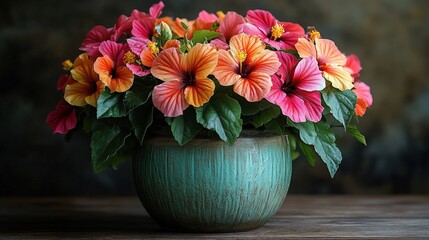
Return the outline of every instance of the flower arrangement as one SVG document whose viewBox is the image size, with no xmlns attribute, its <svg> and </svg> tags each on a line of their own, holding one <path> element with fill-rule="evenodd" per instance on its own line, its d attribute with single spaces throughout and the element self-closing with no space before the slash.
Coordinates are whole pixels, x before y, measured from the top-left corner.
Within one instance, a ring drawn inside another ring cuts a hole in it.
<svg viewBox="0 0 429 240">
<path fill-rule="evenodd" d="M 335 143 L 336 137 L 333 128 L 339 126 L 365 144 L 365 138 L 354 125 L 372 103 L 372 97 L 369 87 L 358 79 L 361 68 L 359 59 L 354 55 L 346 56 L 337 47 L 333 41 L 325 38 L 313 27 L 309 27 L 307 32 L 299 24 L 279 21 L 269 12 L 261 10 L 249 10 L 245 16 L 232 12 L 211 14 L 203 10 L 195 20 L 166 17 L 160 17 L 164 5 L 161 1 L 151 7 L 148 14 L 134 9 L 129 16 L 121 15 L 113 27 L 96 26 L 89 31 L 80 48 L 83 52 L 72 61 L 63 61 L 63 69 L 67 72 L 58 79 L 57 89 L 64 93 L 53 112 L 48 113 L 47 122 L 54 133 L 68 134 L 81 129 L 92 134 L 91 143 L 93 168 L 96 173 L 110 167 L 114 168 L 125 159 L 132 157 L 134 146 L 143 143 L 148 132 L 154 129 L 171 129 L 171 134 L 182 146 L 202 132 L 217 136 L 231 146 L 244 128 L 257 129 L 288 135 L 294 158 L 298 155 L 298 148 L 313 166 L 316 152 L 327 165 L 330 175 L 334 175 L 342 159 L 340 151 Z"/>
</svg>

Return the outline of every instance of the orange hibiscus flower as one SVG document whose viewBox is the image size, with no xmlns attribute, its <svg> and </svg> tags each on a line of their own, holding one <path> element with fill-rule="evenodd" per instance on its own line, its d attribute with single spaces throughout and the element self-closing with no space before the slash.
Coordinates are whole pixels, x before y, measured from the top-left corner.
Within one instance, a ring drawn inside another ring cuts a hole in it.
<svg viewBox="0 0 429 240">
<path fill-rule="evenodd" d="M 152 75 L 165 82 L 154 87 L 152 95 L 154 106 L 160 110 L 166 117 L 174 117 L 182 115 L 184 110 L 190 105 L 197 107 L 201 106 L 208 101 L 214 93 L 215 83 L 207 77 L 216 66 L 218 58 L 216 50 L 209 45 L 197 44 L 187 54 L 183 54 L 176 48 L 169 48 L 162 51 L 157 58 L 154 59 L 151 70 Z"/>
<path fill-rule="evenodd" d="M 97 73 L 93 70 L 94 60 L 89 57 L 85 52 L 75 59 L 73 66 L 71 70 L 71 76 L 74 81 L 69 81 L 66 86 L 64 92 L 64 97 L 66 101 L 70 104 L 74 106 L 84 106 L 88 104 L 95 107 L 97 106 L 97 100 L 100 94 L 100 93 L 104 91 L 104 84 L 99 81 L 99 77 Z"/>
<path fill-rule="evenodd" d="M 259 101 L 268 94 L 272 85 L 271 75 L 276 73 L 281 64 L 275 52 L 269 50 L 265 50 L 265 43 L 260 40 L 257 36 L 252 36 L 242 33 L 232 37 L 229 42 L 230 50 L 219 50 L 219 59 L 217 67 L 213 71 L 214 76 L 218 79 L 221 85 L 226 86 L 234 85 L 234 91 L 245 98 L 250 102 L 254 102 Z"/>
<path fill-rule="evenodd" d="M 301 58 L 315 57 L 318 62 L 319 68 L 322 72 L 325 79 L 331 82 L 333 87 L 338 89 L 342 91 L 353 88 L 353 79 L 349 72 L 342 66 L 346 64 L 346 56 L 342 54 L 336 46 L 334 42 L 328 39 L 321 39 L 315 36 L 314 43 L 304 38 L 299 38 L 295 46 Z"/>
<path fill-rule="evenodd" d="M 128 90 L 133 85 L 134 79 L 134 75 L 132 71 L 125 65 L 124 59 L 124 55 L 127 51 L 129 46 L 118 43 L 109 40 L 101 43 L 99 49 L 103 56 L 97 58 L 94 64 L 94 71 L 99 74 L 100 81 L 104 83 L 112 92 L 124 92 Z"/>
</svg>

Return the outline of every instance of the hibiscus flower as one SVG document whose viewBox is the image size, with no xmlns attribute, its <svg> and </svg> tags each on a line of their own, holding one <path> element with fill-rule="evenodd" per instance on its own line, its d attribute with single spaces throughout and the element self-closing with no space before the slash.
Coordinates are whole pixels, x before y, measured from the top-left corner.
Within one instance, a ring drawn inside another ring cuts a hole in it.
<svg viewBox="0 0 429 240">
<path fill-rule="evenodd" d="M 128 90 L 133 84 L 134 78 L 133 72 L 129 68 L 124 65 L 129 62 L 129 60 L 131 51 L 128 50 L 128 46 L 125 44 L 117 43 L 113 41 L 105 41 L 100 45 L 99 49 L 103 56 L 97 58 L 94 64 L 94 70 L 99 76 L 100 81 L 106 85 L 113 92 L 124 92 Z M 125 54 L 128 53 L 128 56 Z"/>
<path fill-rule="evenodd" d="M 223 49 L 227 50 L 229 47 L 229 42 L 231 38 L 232 37 L 240 33 L 241 32 L 243 32 L 243 28 L 246 22 L 245 21 L 244 17 L 240 15 L 235 12 L 227 12 L 227 13 L 224 17 L 222 22 L 221 22 L 218 30 L 222 35 L 215 39 L 210 42 L 212 45 L 219 49 Z"/>
<path fill-rule="evenodd" d="M 163 50 L 153 62 L 151 70 L 152 75 L 165 82 L 156 86 L 153 91 L 152 96 L 154 106 L 160 110 L 166 117 L 174 117 L 182 115 L 184 110 L 190 105 L 197 107 L 201 106 L 208 101 L 214 93 L 215 83 L 207 77 L 217 65 L 218 57 L 215 49 L 209 45 L 197 44 L 188 53 L 183 54 L 176 48 L 170 48 Z"/>
<path fill-rule="evenodd" d="M 352 54 L 347 57 L 346 62 L 343 68 L 350 73 L 353 78 L 354 83 L 354 87 L 353 91 L 357 97 L 357 101 L 355 109 L 355 114 L 362 117 L 365 113 L 368 107 L 372 106 L 373 100 L 372 95 L 370 91 L 370 87 L 364 83 L 358 80 L 362 67 L 359 58 L 355 55 Z"/>
<path fill-rule="evenodd" d="M 75 128 L 77 123 L 76 111 L 75 108 L 65 101 L 66 100 L 61 99 L 56 106 L 55 110 L 51 112 L 47 115 L 46 121 L 54 133 L 66 134 L 68 131 Z"/>
<path fill-rule="evenodd" d="M 235 36 L 230 39 L 230 51 L 222 50 L 218 51 L 219 57 L 218 66 L 214 69 L 213 74 L 218 80 L 221 85 L 226 86 L 234 85 L 234 91 L 241 96 L 250 102 L 255 102 L 260 100 L 266 96 L 270 90 L 272 84 L 270 75 L 274 74 L 278 69 L 281 64 L 276 56 L 275 52 L 269 50 L 265 50 L 265 44 L 256 36 L 252 36 L 242 33 Z"/>
<path fill-rule="evenodd" d="M 299 24 L 288 22 L 281 22 L 276 19 L 270 12 L 262 10 L 249 10 L 246 16 L 249 22 L 244 29 L 245 33 L 258 36 L 266 43 L 277 49 L 295 49 L 295 45 L 299 37 L 303 37 L 305 33 L 303 28 Z"/>
<path fill-rule="evenodd" d="M 88 104 L 95 107 L 97 106 L 97 100 L 99 96 L 104 90 L 105 85 L 100 81 L 98 74 L 93 70 L 94 60 L 89 57 L 86 53 L 80 55 L 76 58 L 74 62 L 73 67 L 70 72 L 72 77 L 73 81 L 69 81 L 65 87 L 64 96 L 65 100 L 70 104 L 74 106 L 84 106 Z"/>
<path fill-rule="evenodd" d="M 305 58 L 312 57 L 316 58 L 320 69 L 325 79 L 331 82 L 333 87 L 338 89 L 342 91 L 353 88 L 353 79 L 350 74 L 343 66 L 346 62 L 346 58 L 339 50 L 336 46 L 334 42 L 328 39 L 323 39 L 315 38 L 314 43 L 305 38 L 299 38 L 295 46 L 301 58 Z"/>
<path fill-rule="evenodd" d="M 304 122 L 307 120 L 314 122 L 319 122 L 322 116 L 323 108 L 321 104 L 321 97 L 319 91 L 325 89 L 325 81 L 314 57 L 305 58 L 298 62 L 295 56 L 282 52 L 276 52 L 282 65 L 281 66 L 276 74 L 272 76 L 273 85 L 269 93 L 265 98 L 269 101 L 277 105 L 281 108 L 283 114 L 295 122 Z"/>
</svg>

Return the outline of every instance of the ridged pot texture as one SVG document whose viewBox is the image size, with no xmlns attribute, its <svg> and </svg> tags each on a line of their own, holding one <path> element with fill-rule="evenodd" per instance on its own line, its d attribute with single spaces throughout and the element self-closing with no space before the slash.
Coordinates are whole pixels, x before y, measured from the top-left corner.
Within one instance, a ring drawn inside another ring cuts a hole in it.
<svg viewBox="0 0 429 240">
<path fill-rule="evenodd" d="M 180 146 L 173 138 L 164 136 L 154 137 L 146 140 L 134 159 L 133 167 L 135 183 L 138 194 L 144 207 L 154 220 L 163 227 L 184 231 L 205 232 L 230 232 L 251 230 L 262 226 L 275 214 L 286 197 L 291 177 L 291 158 L 287 136 L 276 136 L 264 134 L 251 134 L 246 136 L 239 137 L 231 147 L 223 141 L 206 138 L 196 138 L 184 146 Z"/>
</svg>

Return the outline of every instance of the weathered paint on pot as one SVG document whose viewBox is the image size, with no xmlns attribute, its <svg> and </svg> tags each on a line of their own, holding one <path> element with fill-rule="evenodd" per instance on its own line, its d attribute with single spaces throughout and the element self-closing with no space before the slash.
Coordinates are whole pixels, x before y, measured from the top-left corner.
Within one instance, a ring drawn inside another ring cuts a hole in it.
<svg viewBox="0 0 429 240">
<path fill-rule="evenodd" d="M 251 230 L 262 226 L 276 213 L 284 200 L 290 183 L 291 173 L 291 159 L 289 145 L 286 136 L 254 135 L 250 136 L 243 136 L 238 138 L 232 147 L 219 140 L 197 138 L 182 147 L 173 139 L 168 137 L 156 137 L 148 139 L 135 157 L 133 166 L 136 188 L 143 205 L 154 220 L 163 227 L 184 231 L 205 232 L 230 232 Z"/>
</svg>

